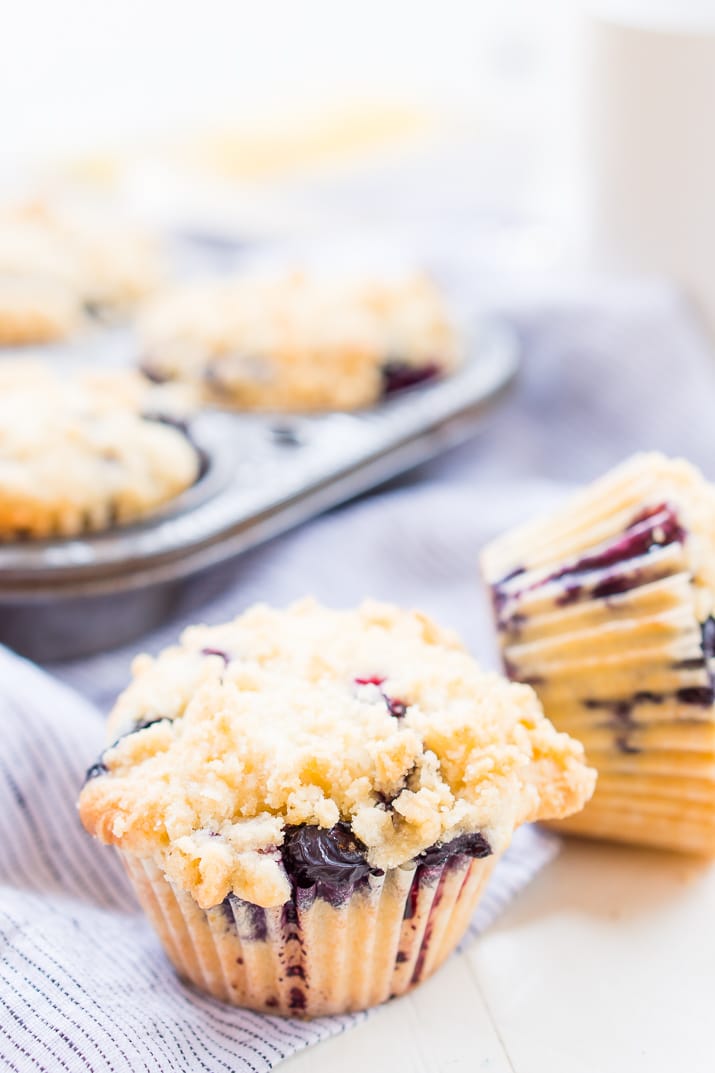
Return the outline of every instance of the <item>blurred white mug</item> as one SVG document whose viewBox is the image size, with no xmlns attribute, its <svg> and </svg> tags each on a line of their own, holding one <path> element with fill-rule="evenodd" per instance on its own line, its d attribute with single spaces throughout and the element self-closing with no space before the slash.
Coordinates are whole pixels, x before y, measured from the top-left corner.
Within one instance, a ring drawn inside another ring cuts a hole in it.
<svg viewBox="0 0 715 1073">
<path fill-rule="evenodd" d="M 592 184 L 591 241 L 599 263 L 627 271 L 665 272 L 682 284 L 695 301 L 715 335 L 715 0 L 640 0 L 616 0 L 591 6 L 588 22 L 588 152 Z"/>
</svg>

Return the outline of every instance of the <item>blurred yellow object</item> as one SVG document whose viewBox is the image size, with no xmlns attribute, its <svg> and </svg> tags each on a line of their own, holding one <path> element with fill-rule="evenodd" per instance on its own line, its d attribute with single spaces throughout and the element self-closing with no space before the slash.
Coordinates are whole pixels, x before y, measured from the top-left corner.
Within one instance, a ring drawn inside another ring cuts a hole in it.
<svg viewBox="0 0 715 1073">
<path fill-rule="evenodd" d="M 274 179 L 293 172 L 348 162 L 385 149 L 409 147 L 433 133 L 437 127 L 436 119 L 427 112 L 408 107 L 363 105 L 337 111 L 268 118 L 259 124 L 220 128 L 165 140 L 155 145 L 85 153 L 53 164 L 55 175 L 59 173 L 72 183 L 94 187 L 110 188 L 119 184 L 129 166 L 145 159 L 158 159 L 177 167 L 203 171 L 228 180 Z"/>
<path fill-rule="evenodd" d="M 406 107 L 366 105 L 358 107 L 287 120 L 269 122 L 261 126 L 221 130 L 189 139 L 181 152 L 189 164 L 230 179 L 246 180 L 281 177 L 287 173 L 345 162 L 387 148 L 408 144 L 428 133 L 433 124 L 427 114 Z"/>
</svg>

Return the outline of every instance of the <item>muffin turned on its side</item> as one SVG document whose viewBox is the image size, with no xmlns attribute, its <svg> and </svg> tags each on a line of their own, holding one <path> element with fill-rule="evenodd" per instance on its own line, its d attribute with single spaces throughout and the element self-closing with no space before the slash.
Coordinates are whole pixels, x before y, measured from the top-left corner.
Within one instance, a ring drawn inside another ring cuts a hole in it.
<svg viewBox="0 0 715 1073">
<path fill-rule="evenodd" d="M 715 641 L 715 491 L 689 463 L 655 454 L 637 455 L 569 501 L 562 510 L 497 539 L 482 555 L 483 572 L 490 587 L 505 667 L 510 678 L 533 685 L 555 726 L 579 737 L 599 775 L 597 791 L 586 810 L 562 824 L 566 829 L 583 834 L 715 855 L 715 712 L 713 682 Z"/>
<path fill-rule="evenodd" d="M 80 816 L 89 833 L 117 846 L 143 906 L 180 975 L 221 999 L 267 1012 L 308 1017 L 364 1008 L 405 992 L 439 966 L 461 938 L 493 866 L 521 822 L 567 815 L 579 809 L 592 793 L 595 774 L 584 765 L 582 746 L 550 726 L 532 690 L 480 671 L 456 638 L 422 615 L 371 602 L 354 611 L 329 611 L 308 600 L 281 611 L 257 605 L 228 625 L 187 629 L 179 646 L 135 661 L 133 682 L 119 700 L 109 722 L 108 747 L 90 771 L 80 798 Z"/>
</svg>

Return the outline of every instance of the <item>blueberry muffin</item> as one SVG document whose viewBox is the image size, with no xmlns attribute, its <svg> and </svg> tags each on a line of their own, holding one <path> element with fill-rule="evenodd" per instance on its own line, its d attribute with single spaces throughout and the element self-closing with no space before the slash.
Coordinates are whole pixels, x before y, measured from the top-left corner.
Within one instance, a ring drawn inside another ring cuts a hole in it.
<svg viewBox="0 0 715 1073">
<path fill-rule="evenodd" d="M 96 373 L 60 371 L 41 362 L 19 359 L 0 361 L 0 541 L 68 536 L 99 530 L 139 519 L 191 486 L 200 476 L 202 460 L 177 409 L 177 398 L 130 371 Z"/>
<path fill-rule="evenodd" d="M 490 587 L 505 668 L 511 679 L 533 685 L 554 725 L 581 739 L 599 776 L 596 794 L 582 813 L 564 822 L 563 828 L 595 837 L 637 842 L 711 855 L 715 853 L 715 617 L 715 491 L 691 465 L 655 454 L 636 456 L 582 492 L 552 516 L 529 524 L 495 541 L 483 554 L 482 568 Z"/>
<path fill-rule="evenodd" d="M 133 680 L 109 718 L 108 747 L 89 772 L 79 802 L 81 820 L 92 835 L 117 847 L 143 906 L 180 975 L 220 999 L 266 1012 L 309 1017 L 364 1008 L 403 993 L 438 967 L 462 936 L 495 862 L 520 823 L 576 812 L 590 796 L 596 775 L 584 764 L 582 747 L 546 721 L 532 689 L 480 671 L 455 637 L 423 616 L 369 601 L 355 611 L 333 611 L 306 600 L 281 611 L 257 605 L 226 626 L 188 628 L 179 646 L 135 660 Z"/>
<path fill-rule="evenodd" d="M 245 276 L 189 286 L 161 297 L 148 309 L 140 327 L 144 371 L 158 379 L 186 379 L 201 385 L 209 401 L 231 407 L 276 411 L 340 409 L 350 410 L 368 406 L 409 386 L 435 379 L 451 371 L 460 361 L 461 345 L 441 295 L 429 281 L 419 276 L 398 282 L 330 281 L 299 273 L 276 278 Z"/>
<path fill-rule="evenodd" d="M 129 224 L 87 211 L 71 210 L 41 200 L 8 206 L 0 212 L 0 346 L 51 342 L 69 338 L 88 323 L 88 314 L 112 314 L 128 311 L 158 286 L 163 274 L 158 246 L 153 238 Z"/>
<path fill-rule="evenodd" d="M 84 315 L 78 267 L 70 252 L 42 227 L 29 220 L 0 215 L 0 347 L 51 342 L 69 337 L 81 327 Z"/>
</svg>

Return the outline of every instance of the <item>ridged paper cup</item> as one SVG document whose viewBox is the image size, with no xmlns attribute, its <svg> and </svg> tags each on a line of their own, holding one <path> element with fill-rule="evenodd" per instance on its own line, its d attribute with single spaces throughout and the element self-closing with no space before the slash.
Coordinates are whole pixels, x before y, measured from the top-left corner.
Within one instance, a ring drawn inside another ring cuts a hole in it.
<svg viewBox="0 0 715 1073">
<path fill-rule="evenodd" d="M 478 859 L 458 853 L 439 864 L 401 867 L 344 888 L 340 898 L 322 896 L 320 886 L 294 887 L 292 900 L 280 907 L 264 909 L 230 894 L 220 905 L 203 910 L 191 895 L 171 884 L 155 861 L 120 850 L 122 860 L 142 906 L 180 977 L 222 1001 L 265 1013 L 306 1018 L 361 1010 L 403 994 L 435 972 L 461 940 L 498 857 Z"/>
<path fill-rule="evenodd" d="M 553 516 L 501 537 L 483 553 L 482 563 L 491 591 L 502 656 L 509 678 L 532 685 L 554 725 L 581 741 L 599 776 L 596 792 L 582 812 L 554 821 L 558 829 L 593 837 L 646 844 L 715 857 L 715 491 L 691 465 L 653 454 L 637 456 L 592 485 Z"/>
</svg>

